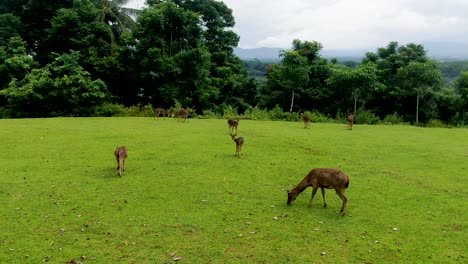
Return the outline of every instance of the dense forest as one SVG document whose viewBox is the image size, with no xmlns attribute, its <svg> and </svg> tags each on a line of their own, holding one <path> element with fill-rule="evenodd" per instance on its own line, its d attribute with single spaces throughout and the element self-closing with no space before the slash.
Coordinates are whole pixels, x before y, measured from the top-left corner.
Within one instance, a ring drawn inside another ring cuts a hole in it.
<svg viewBox="0 0 468 264">
<path fill-rule="evenodd" d="M 228 109 L 240 114 L 253 109 L 280 109 L 288 114 L 308 111 L 333 118 L 339 118 L 350 112 L 356 112 L 358 116 L 371 116 L 367 120 L 383 120 L 392 117 L 396 120 L 418 124 L 436 121 L 462 127 L 467 118 L 465 114 L 468 104 L 468 70 L 464 62 L 440 63 L 429 59 L 423 46 L 416 44 L 399 45 L 396 41 L 369 53 L 359 62 L 342 62 L 321 57 L 322 44 L 312 40 L 292 40 L 291 49 L 281 51 L 279 62 L 268 64 L 258 61 L 242 61 L 233 52 L 239 41 L 239 36 L 232 31 L 235 21 L 231 9 L 222 2 L 213 0 L 147 0 L 144 10 L 125 8 L 126 0 L 68 0 L 64 1 L 42 0 L 2 0 L 0 4 L 0 105 L 1 117 L 108 116 L 118 107 L 147 106 L 169 108 L 175 105 L 192 109 L 198 114 L 209 112 L 222 114 Z"/>
</svg>

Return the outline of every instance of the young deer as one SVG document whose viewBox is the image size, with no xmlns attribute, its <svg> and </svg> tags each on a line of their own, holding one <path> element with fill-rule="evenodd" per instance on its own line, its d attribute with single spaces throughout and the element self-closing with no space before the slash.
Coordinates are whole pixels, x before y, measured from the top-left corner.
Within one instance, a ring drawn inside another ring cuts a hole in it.
<svg viewBox="0 0 468 264">
<path fill-rule="evenodd" d="M 155 111 L 155 115 L 158 120 L 160 116 L 165 117 L 166 115 L 166 110 L 163 108 L 156 108 Z"/>
<path fill-rule="evenodd" d="M 348 128 L 348 129 L 352 130 L 354 119 L 354 114 L 352 114 L 350 113 L 347 118 Z"/>
<path fill-rule="evenodd" d="M 237 130 L 240 120 L 239 118 L 233 119 L 229 118 L 231 119 L 228 119 L 227 124 L 228 122 L 229 130 L 230 132 L 234 132 L 234 127 L 236 131 L 236 135 L 237 134 Z"/>
<path fill-rule="evenodd" d="M 128 152 L 125 146 L 119 146 L 121 147 L 117 147 L 114 153 L 115 156 L 117 161 L 118 167 L 116 168 L 120 171 L 118 173 L 120 177 L 121 175 L 122 177 L 122 171 L 124 171 L 124 167 L 125 159 L 127 158 L 128 154 Z"/>
<path fill-rule="evenodd" d="M 185 123 L 186 120 L 189 114 L 187 110 L 183 109 L 178 110 L 175 114 L 175 115 L 177 118 L 177 120 Z"/>
<path fill-rule="evenodd" d="M 308 128 L 310 129 L 311 116 L 307 114 L 301 113 L 301 117 L 304 123 L 304 128 Z"/>
<path fill-rule="evenodd" d="M 231 134 L 232 141 L 233 140 L 236 144 L 236 152 L 235 156 L 238 156 L 240 158 L 242 154 L 242 149 L 244 142 L 244 141 L 243 137 L 240 137 L 236 138 L 237 134 L 237 133 L 235 134 Z"/>
<path fill-rule="evenodd" d="M 317 168 L 310 171 L 300 183 L 294 188 L 288 192 L 288 196 L 287 205 L 290 205 L 297 197 L 301 193 L 308 187 L 310 186 L 313 188 L 311 197 L 310 201 L 308 205 L 310 207 L 313 199 L 319 187 L 321 190 L 324 202 L 324 207 L 328 206 L 327 205 L 325 199 L 325 193 L 324 188 L 331 189 L 335 189 L 337 195 L 341 198 L 342 202 L 341 212 L 343 216 L 346 214 L 347 199 L 345 196 L 345 190 L 349 185 L 349 176 L 337 169 L 329 168 Z"/>
</svg>

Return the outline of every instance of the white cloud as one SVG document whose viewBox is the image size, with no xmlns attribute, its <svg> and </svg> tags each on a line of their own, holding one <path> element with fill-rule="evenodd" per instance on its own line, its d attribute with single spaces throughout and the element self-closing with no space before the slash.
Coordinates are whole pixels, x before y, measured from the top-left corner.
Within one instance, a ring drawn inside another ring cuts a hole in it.
<svg viewBox="0 0 468 264">
<path fill-rule="evenodd" d="M 468 0 L 352 0 L 268 0 L 223 0 L 225 4 L 232 9 L 236 22 L 234 30 L 240 37 L 239 46 L 244 48 L 263 47 L 291 48 L 292 40 L 296 39 L 320 42 L 327 49 L 345 49 L 360 48 L 365 49 L 385 46 L 391 41 L 397 41 L 401 44 L 410 43 L 454 41 L 468 43 Z M 133 0 L 142 4 L 145 0 Z"/>
</svg>

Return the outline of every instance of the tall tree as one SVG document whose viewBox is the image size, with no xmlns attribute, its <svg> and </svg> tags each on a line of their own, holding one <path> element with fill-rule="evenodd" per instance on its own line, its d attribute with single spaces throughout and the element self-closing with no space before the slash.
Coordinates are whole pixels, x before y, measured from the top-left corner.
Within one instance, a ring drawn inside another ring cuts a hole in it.
<svg viewBox="0 0 468 264">
<path fill-rule="evenodd" d="M 107 41 L 110 43 L 111 48 L 110 50 L 112 54 L 116 51 L 117 47 L 121 40 L 122 35 L 131 31 L 135 28 L 136 24 L 135 20 L 132 18 L 138 15 L 141 11 L 137 9 L 126 7 L 125 6 L 131 0 L 92 0 L 95 5 L 99 11 L 97 18 L 97 21 L 105 25 L 110 25 L 111 29 L 109 32 Z"/>
<path fill-rule="evenodd" d="M 401 46 L 399 46 L 398 42 L 390 42 L 386 47 L 377 49 L 377 52 L 370 52 L 363 58 L 362 63 L 373 62 L 377 68 L 377 74 L 379 81 L 382 85 L 372 91 L 371 99 L 368 103 L 369 107 L 371 108 L 382 118 L 389 114 L 393 114 L 395 112 L 406 113 L 413 110 L 407 109 L 406 97 L 407 93 L 401 93 L 399 87 L 399 82 L 396 76 L 399 69 L 406 66 L 411 62 L 418 62 L 425 63 L 428 59 L 423 46 L 411 43 Z"/>
<path fill-rule="evenodd" d="M 468 71 L 463 71 L 463 73 L 462 71 L 457 79 L 456 78 L 455 86 L 457 94 L 461 97 L 461 112 L 462 126 L 464 126 L 465 114 L 468 107 Z"/>
<path fill-rule="evenodd" d="M 285 51 L 281 53 L 282 61 L 282 79 L 284 83 L 285 88 L 291 91 L 291 102 L 289 112 L 292 112 L 294 104 L 294 100 L 296 91 L 303 89 L 309 80 L 309 66 L 306 57 L 302 56 L 296 51 L 293 50 L 289 51 Z"/>
<path fill-rule="evenodd" d="M 100 80 L 93 80 L 88 72 L 78 65 L 78 57 L 77 53 L 60 55 L 51 63 L 42 68 L 33 70 L 21 80 L 13 79 L 10 83 L 8 88 L 0 91 L 0 95 L 6 96 L 10 109 L 13 109 L 14 116 L 21 117 L 64 116 L 89 115 L 92 107 L 100 105 L 104 102 L 109 99 L 105 83 Z"/>
<path fill-rule="evenodd" d="M 406 66 L 399 69 L 397 73 L 397 78 L 402 88 L 406 90 L 408 94 L 412 94 L 416 95 L 416 125 L 420 124 L 419 123 L 419 116 L 420 98 L 425 94 L 440 88 L 442 81 L 442 76 L 440 71 L 437 66 L 434 62 L 428 61 L 430 62 L 411 62 Z"/>
<path fill-rule="evenodd" d="M 376 73 L 377 71 L 375 65 L 372 63 L 365 63 L 367 64 L 362 64 L 358 67 L 354 69 L 349 68 L 345 66 L 339 65 L 335 65 L 332 72 L 331 76 L 327 79 L 327 83 L 333 86 L 344 86 L 343 90 L 347 90 L 349 97 L 352 98 L 354 103 L 353 108 L 353 113 L 357 113 L 357 102 L 364 94 L 368 94 L 374 87 L 378 85 L 377 77 Z"/>
</svg>

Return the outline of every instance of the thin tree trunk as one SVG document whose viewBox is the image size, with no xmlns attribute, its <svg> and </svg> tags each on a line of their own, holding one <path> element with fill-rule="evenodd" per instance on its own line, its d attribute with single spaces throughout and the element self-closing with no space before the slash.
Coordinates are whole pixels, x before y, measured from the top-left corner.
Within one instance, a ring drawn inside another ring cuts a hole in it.
<svg viewBox="0 0 468 264">
<path fill-rule="evenodd" d="M 419 90 L 417 93 L 416 111 L 416 124 L 418 127 L 419 123 L 419 119 L 418 114 L 419 116 Z"/>
<path fill-rule="evenodd" d="M 293 90 L 292 95 L 290 110 L 289 112 L 291 113 L 293 108 L 295 94 Z"/>
<path fill-rule="evenodd" d="M 357 109 L 357 100 L 358 100 L 357 96 L 355 96 L 354 101 L 354 110 L 353 115 L 355 115 L 357 110 L 356 107 Z"/>
</svg>

